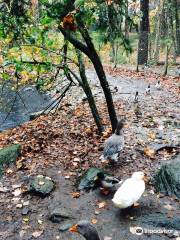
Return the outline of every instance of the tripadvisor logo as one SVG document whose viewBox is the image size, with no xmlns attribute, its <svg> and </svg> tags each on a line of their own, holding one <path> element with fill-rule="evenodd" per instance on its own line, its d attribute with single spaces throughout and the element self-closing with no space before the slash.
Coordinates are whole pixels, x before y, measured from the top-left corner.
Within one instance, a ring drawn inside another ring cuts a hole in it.
<svg viewBox="0 0 180 240">
<path fill-rule="evenodd" d="M 131 233 L 137 235 L 142 235 L 143 233 L 143 228 L 136 226 L 138 227 L 131 227 L 130 230 Z"/>
</svg>

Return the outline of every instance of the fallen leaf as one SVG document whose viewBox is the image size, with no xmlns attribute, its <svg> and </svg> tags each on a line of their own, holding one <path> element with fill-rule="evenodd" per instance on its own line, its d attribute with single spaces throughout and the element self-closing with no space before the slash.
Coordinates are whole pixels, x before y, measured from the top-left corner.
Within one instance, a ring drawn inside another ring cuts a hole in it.
<svg viewBox="0 0 180 240">
<path fill-rule="evenodd" d="M 16 208 L 22 208 L 24 206 L 22 204 L 18 204 L 17 203 Z"/>
<path fill-rule="evenodd" d="M 112 237 L 105 236 L 104 239 L 105 240 L 112 240 Z"/>
<path fill-rule="evenodd" d="M 45 182 L 44 181 L 40 181 L 37 183 L 41 186 L 45 184 Z"/>
<path fill-rule="evenodd" d="M 92 219 L 91 222 L 92 224 L 96 224 L 97 223 L 97 219 L 93 218 L 95 219 Z"/>
<path fill-rule="evenodd" d="M 98 205 L 99 209 L 105 208 L 107 204 L 105 203 L 107 202 L 100 202 Z"/>
<path fill-rule="evenodd" d="M 29 222 L 29 218 L 25 217 L 27 218 L 23 218 L 23 220 L 25 223 Z"/>
<path fill-rule="evenodd" d="M 79 198 L 80 196 L 80 192 L 73 192 L 72 195 L 73 198 Z"/>
<path fill-rule="evenodd" d="M 37 238 L 41 236 L 43 232 L 43 230 L 38 230 L 40 231 L 36 231 L 32 233 L 32 236 L 35 238 Z"/>
<path fill-rule="evenodd" d="M 163 206 L 164 208 L 170 211 L 173 210 L 175 210 L 175 208 L 169 204 L 167 204 Z"/>
<path fill-rule="evenodd" d="M 11 193 L 16 197 L 22 194 L 22 190 L 19 188 L 17 189 L 13 192 Z"/>
<path fill-rule="evenodd" d="M 13 170 L 9 168 L 7 169 L 6 170 L 7 175 L 8 174 L 12 174 L 13 172 Z"/>
<path fill-rule="evenodd" d="M 156 157 L 155 156 L 155 150 L 148 147 L 147 147 L 145 148 L 144 149 L 144 154 L 149 157 L 152 158 Z"/>
<path fill-rule="evenodd" d="M 38 219 L 38 222 L 40 225 L 44 222 L 42 220 Z"/>
</svg>

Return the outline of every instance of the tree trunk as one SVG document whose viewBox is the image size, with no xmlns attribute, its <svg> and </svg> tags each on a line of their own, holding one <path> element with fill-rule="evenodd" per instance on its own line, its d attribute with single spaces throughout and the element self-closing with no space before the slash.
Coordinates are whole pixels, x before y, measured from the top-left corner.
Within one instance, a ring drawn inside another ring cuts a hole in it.
<svg viewBox="0 0 180 240">
<path fill-rule="evenodd" d="M 149 0 L 140 0 L 140 9 L 142 13 L 142 18 L 140 22 L 140 31 L 139 38 L 138 55 L 138 64 L 143 64 L 147 63 L 148 59 L 148 43 L 149 25 Z"/>
<path fill-rule="evenodd" d="M 129 39 L 129 28 L 128 17 L 129 19 L 128 10 L 128 0 L 126 0 L 125 3 L 125 35 L 126 39 Z"/>
<path fill-rule="evenodd" d="M 31 0 L 32 13 L 36 23 L 36 25 L 39 19 L 39 1 L 37 0 Z"/>
<path fill-rule="evenodd" d="M 169 33 L 172 40 L 173 50 L 173 61 L 175 64 L 176 60 L 176 40 L 174 34 L 175 36 L 175 33 L 173 23 L 173 13 L 172 9 L 169 9 L 168 13 L 169 12 L 168 16 L 169 14 L 169 20 L 168 18 L 169 22 L 169 29 L 170 29 Z"/>
<path fill-rule="evenodd" d="M 117 118 L 115 110 L 113 101 L 112 96 L 106 76 L 101 62 L 99 57 L 97 53 L 92 51 L 91 54 L 90 58 L 93 64 L 96 71 L 98 77 L 100 81 L 101 86 L 104 92 L 105 97 L 107 105 L 109 115 L 112 127 L 112 132 L 114 132 L 116 128 L 117 124 Z"/>
<path fill-rule="evenodd" d="M 112 96 L 106 76 L 100 59 L 96 51 L 88 32 L 85 26 L 80 22 L 80 24 L 78 24 L 79 29 L 83 38 L 86 43 L 86 45 L 75 38 L 69 33 L 66 31 L 60 25 L 59 28 L 61 32 L 69 42 L 74 45 L 74 47 L 78 49 L 88 56 L 89 58 L 92 62 L 98 77 L 105 96 L 107 106 L 113 132 L 115 131 L 117 124 L 117 118 L 115 110 Z"/>
<path fill-rule="evenodd" d="M 167 44 L 166 49 L 166 57 L 165 61 L 164 70 L 163 76 L 166 76 L 167 75 L 168 65 L 168 58 L 170 47 L 169 48 Z"/>
<path fill-rule="evenodd" d="M 155 48 L 154 52 L 154 56 L 153 57 L 155 62 L 157 63 L 159 61 L 159 57 L 160 43 L 161 28 L 161 24 L 162 16 L 164 5 L 164 0 L 159 0 L 158 7 L 157 21 L 156 30 L 155 45 L 154 50 Z"/>
<path fill-rule="evenodd" d="M 180 6 L 179 7 L 180 3 L 178 0 L 174 0 L 175 14 L 176 34 L 176 56 L 179 56 L 180 54 L 180 19 L 178 14 L 178 10 Z"/>
<path fill-rule="evenodd" d="M 87 97 L 88 102 L 93 116 L 99 132 L 101 134 L 103 130 L 102 123 L 101 125 L 101 120 L 96 106 L 92 92 L 87 79 L 85 71 L 85 66 L 83 61 L 81 52 L 78 49 L 76 52 L 77 54 L 79 66 L 79 72 L 81 77 L 82 83 L 82 87 Z"/>
</svg>

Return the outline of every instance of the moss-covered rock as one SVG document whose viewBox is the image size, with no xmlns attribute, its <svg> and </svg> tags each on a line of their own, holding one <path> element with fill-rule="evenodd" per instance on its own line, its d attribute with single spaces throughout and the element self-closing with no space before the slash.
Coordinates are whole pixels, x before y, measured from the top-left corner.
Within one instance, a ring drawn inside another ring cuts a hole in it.
<svg viewBox="0 0 180 240">
<path fill-rule="evenodd" d="M 14 163 L 21 154 L 21 145 L 19 144 L 14 144 L 12 145 L 11 145 L 0 150 L 0 172 L 2 173 L 3 166 L 6 165 L 11 164 L 9 163 Z"/>
<path fill-rule="evenodd" d="M 31 180 L 30 185 L 29 191 L 37 195 L 44 197 L 50 194 L 50 192 L 54 189 L 55 185 L 53 181 L 52 182 L 51 178 L 40 175 L 39 175 L 37 176 L 36 176 Z"/>
<path fill-rule="evenodd" d="M 154 178 L 154 182 L 156 191 L 157 191 L 170 196 L 174 195 L 180 198 L 180 155 L 173 160 L 169 163 L 163 164 L 160 169 L 156 174 Z"/>
</svg>

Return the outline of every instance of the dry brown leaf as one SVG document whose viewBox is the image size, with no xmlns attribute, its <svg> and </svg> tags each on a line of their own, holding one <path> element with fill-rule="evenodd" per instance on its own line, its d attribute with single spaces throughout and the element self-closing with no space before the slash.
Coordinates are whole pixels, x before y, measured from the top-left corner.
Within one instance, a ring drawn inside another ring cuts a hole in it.
<svg viewBox="0 0 180 240">
<path fill-rule="evenodd" d="M 32 236 L 35 238 L 37 238 L 41 236 L 43 232 L 43 230 L 38 230 L 34 232 L 33 231 Z"/>
<path fill-rule="evenodd" d="M 80 196 L 80 192 L 73 192 L 72 195 L 73 198 L 79 198 Z"/>
<path fill-rule="evenodd" d="M 107 206 L 106 202 L 102 201 L 104 202 L 100 202 L 98 205 L 99 209 L 105 208 Z"/>
<path fill-rule="evenodd" d="M 148 147 L 147 147 L 145 148 L 144 149 L 144 154 L 149 157 L 152 158 L 156 157 L 155 156 L 155 150 Z"/>
<path fill-rule="evenodd" d="M 19 188 L 17 189 L 13 192 L 11 193 L 16 197 L 22 194 L 22 190 Z"/>
<path fill-rule="evenodd" d="M 92 224 L 96 224 L 97 223 L 97 219 L 93 218 L 91 221 Z"/>
</svg>

